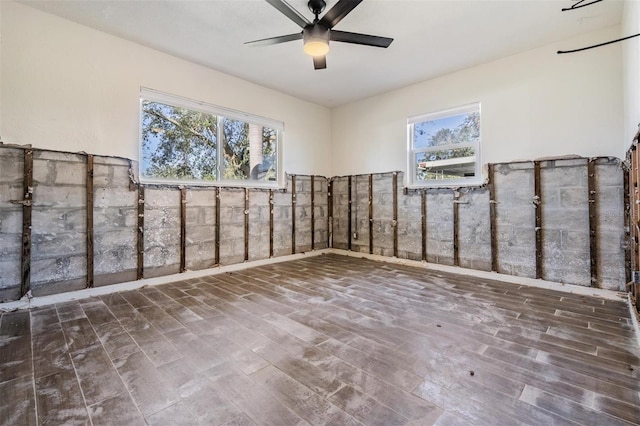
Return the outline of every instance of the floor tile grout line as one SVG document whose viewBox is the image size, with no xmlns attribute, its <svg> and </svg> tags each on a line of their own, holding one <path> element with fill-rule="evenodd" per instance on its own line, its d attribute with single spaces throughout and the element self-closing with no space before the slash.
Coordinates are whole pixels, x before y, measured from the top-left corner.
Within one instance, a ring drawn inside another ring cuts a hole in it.
<svg viewBox="0 0 640 426">
<path fill-rule="evenodd" d="M 33 389 L 33 393 L 34 413 L 36 425 L 40 424 L 38 416 L 38 399 L 36 383 L 35 364 L 34 342 L 33 335 L 33 330 L 32 313 L 29 309 L 29 330 L 31 357 L 32 384 Z M 0 320 L 4 315 L 0 316 Z"/>
<path fill-rule="evenodd" d="M 59 316 L 57 303 L 54 307 L 60 323 L 62 332 L 65 340 L 66 352 L 69 359 L 71 363 L 73 369 L 80 394 L 82 398 L 88 419 L 90 424 L 93 425 L 93 422 L 90 415 L 89 411 L 89 407 L 86 400 L 81 384 L 80 379 L 75 363 L 71 354 L 68 338 Z"/>
<path fill-rule="evenodd" d="M 97 332 L 91 320 L 87 317 L 88 322 L 92 330 L 98 339 L 99 342 L 102 349 L 107 355 L 110 364 L 118 376 L 123 387 L 136 407 L 136 408 L 140 414 L 142 419 L 145 419 L 145 417 L 141 411 L 136 401 L 125 382 L 115 364 L 114 361 L 104 345 Z M 117 322 L 117 318 L 105 303 L 102 300 L 101 302 L 109 311 L 114 317 Z M 137 342 L 130 336 L 136 345 L 142 351 Z M 84 306 L 80 305 L 85 315 L 86 317 L 86 311 L 84 310 Z M 124 332 L 128 334 L 127 330 L 122 326 Z M 97 403 L 104 402 L 107 398 L 104 400 L 96 402 Z M 87 406 L 87 410 L 89 411 L 89 406 Z M 89 415 L 90 419 L 92 417 Z M 86 406 L 86 400 L 85 403 Z"/>
</svg>

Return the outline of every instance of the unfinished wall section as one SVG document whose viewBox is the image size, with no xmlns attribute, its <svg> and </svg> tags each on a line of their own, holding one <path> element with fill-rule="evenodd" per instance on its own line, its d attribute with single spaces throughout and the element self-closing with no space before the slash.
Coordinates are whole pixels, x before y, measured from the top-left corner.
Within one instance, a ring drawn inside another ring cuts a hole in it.
<svg viewBox="0 0 640 426">
<path fill-rule="evenodd" d="M 329 217 L 328 206 L 329 202 L 328 195 L 328 178 L 321 176 L 313 176 L 314 180 L 314 204 L 314 227 L 313 231 L 314 239 L 314 249 L 317 250 L 328 248 L 329 236 L 328 228 L 329 224 Z"/>
<path fill-rule="evenodd" d="M 524 162 L 520 163 L 495 164 L 494 182 L 496 194 L 497 253 L 498 272 L 512 275 L 532 278 L 536 277 L 535 207 L 534 190 L 534 171 L 532 162 Z"/>
<path fill-rule="evenodd" d="M 295 206 L 295 253 L 303 253 L 311 250 L 311 232 L 312 224 L 311 219 L 312 215 L 311 198 L 311 176 L 296 175 L 295 178 L 295 193 L 292 186 L 292 202 Z"/>
<path fill-rule="evenodd" d="M 185 243 L 186 257 L 186 268 L 190 270 L 197 270 L 209 268 L 215 266 L 216 216 L 216 190 L 207 188 L 194 188 L 187 190 L 186 231 L 186 239 Z"/>
<path fill-rule="evenodd" d="M 491 271 L 491 244 L 489 191 L 485 188 L 463 188 L 458 191 L 457 203 L 458 207 L 458 266 L 473 269 L 487 271 Z"/>
<path fill-rule="evenodd" d="M 289 255 L 293 253 L 292 222 L 292 197 L 290 191 L 273 191 L 273 256 L 278 256 Z M 287 176 L 287 188 L 291 188 L 292 181 L 291 176 Z"/>
<path fill-rule="evenodd" d="M 401 190 L 402 172 L 373 174 L 373 248 L 367 245 L 368 200 L 363 194 L 368 190 L 366 175 L 352 176 L 352 227 L 356 222 L 357 208 L 358 240 L 351 239 L 351 250 L 391 256 L 396 245 L 398 257 L 487 271 L 497 264 L 496 272 L 530 278 L 538 278 L 570 284 L 620 290 L 624 288 L 625 278 L 623 171 L 619 160 L 607 158 L 564 158 L 536 162 L 519 162 L 493 165 L 493 201 L 488 187 L 458 188 L 430 188 Z M 348 232 L 348 177 L 333 178 L 333 203 L 334 247 L 344 249 L 349 246 Z M 492 202 L 494 206 L 495 234 L 491 234 Z M 398 186 L 394 201 L 393 184 L 394 175 L 398 176 Z M 394 210 L 397 210 L 397 238 L 394 231 Z M 541 227 L 536 231 L 536 212 L 537 208 Z M 593 203 L 596 207 L 590 220 L 589 205 Z M 593 168 L 593 176 L 589 176 L 590 161 Z M 540 172 L 536 179 L 536 166 Z"/>
<path fill-rule="evenodd" d="M 21 285 L 22 231 L 22 205 L 11 202 L 23 199 L 24 149 L 0 149 L 0 301 L 17 299 L 20 297 Z"/>
<path fill-rule="evenodd" d="M 131 160 L 0 145 L 0 302 L 17 300 L 29 290 L 36 296 L 118 283 L 200 269 L 310 251 L 313 240 L 315 249 L 327 248 L 328 239 L 328 179 L 314 175 L 312 196 L 312 177 L 304 175 L 288 176 L 286 189 L 253 189 L 222 187 L 183 187 L 175 185 L 138 185 Z M 24 203 L 25 154 L 33 151 L 33 203 Z M 23 246 L 23 203 L 32 213 L 31 232 Z M 23 257 L 32 272 L 22 280 Z"/>
<path fill-rule="evenodd" d="M 270 211 L 269 192 L 262 190 L 249 190 L 249 242 L 248 246 L 249 254 L 248 260 L 251 261 L 270 258 L 270 228 L 269 224 L 270 218 Z"/>
<path fill-rule="evenodd" d="M 332 219 L 332 234 L 333 248 L 347 250 L 351 248 L 350 242 L 351 237 L 350 233 L 352 226 L 349 215 L 351 199 L 350 198 L 350 190 L 349 177 L 334 177 L 332 180 L 332 202 L 333 206 Z"/>
<path fill-rule="evenodd" d="M 45 151 L 34 151 L 33 162 L 33 176 L 34 186 L 32 220 L 31 275 L 30 289 L 35 296 L 85 288 L 86 281 L 86 157 L 82 155 Z"/>
<path fill-rule="evenodd" d="M 424 190 L 403 192 L 401 183 L 398 186 L 398 222 L 398 257 L 413 260 L 423 260 L 423 243 L 422 232 L 423 220 L 426 222 L 426 214 L 424 220 L 422 216 L 423 210 L 423 199 L 426 195 Z M 402 182 L 401 176 L 399 174 L 399 182 Z"/>
<path fill-rule="evenodd" d="M 99 286 L 135 280 L 137 275 L 137 256 L 136 252 L 137 232 L 137 191 L 130 188 L 129 172 L 131 167 L 130 162 L 124 159 L 105 157 L 94 157 L 93 181 L 94 187 L 94 210 L 93 214 L 94 222 L 94 285 Z"/>
<path fill-rule="evenodd" d="M 352 250 L 357 252 L 370 253 L 369 208 L 369 190 L 370 182 L 369 175 L 353 175 L 352 180 Z"/>
</svg>

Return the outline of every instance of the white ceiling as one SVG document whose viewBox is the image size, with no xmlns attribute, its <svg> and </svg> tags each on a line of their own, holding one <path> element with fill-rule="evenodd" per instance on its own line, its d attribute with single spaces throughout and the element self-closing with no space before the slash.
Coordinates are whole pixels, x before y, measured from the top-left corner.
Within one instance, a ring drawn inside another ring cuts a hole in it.
<svg viewBox="0 0 640 426">
<path fill-rule="evenodd" d="M 337 25 L 335 29 L 391 37 L 395 40 L 388 49 L 332 42 L 325 70 L 313 70 L 311 57 L 303 54 L 301 40 L 271 46 L 251 47 L 243 45 L 245 41 L 301 32 L 299 27 L 263 0 L 165 0 L 161 1 L 143 0 L 26 0 L 21 3 L 214 69 L 329 107 L 340 105 L 570 37 L 620 24 L 623 0 L 607 0 L 573 11 L 561 12 L 561 8 L 575 4 L 574 0 L 365 0 Z M 292 0 L 288 2 L 309 19 L 314 19 L 304 0 Z M 338 0 L 327 0 L 327 11 Z M 569 49 L 583 46 L 565 46 Z"/>
</svg>

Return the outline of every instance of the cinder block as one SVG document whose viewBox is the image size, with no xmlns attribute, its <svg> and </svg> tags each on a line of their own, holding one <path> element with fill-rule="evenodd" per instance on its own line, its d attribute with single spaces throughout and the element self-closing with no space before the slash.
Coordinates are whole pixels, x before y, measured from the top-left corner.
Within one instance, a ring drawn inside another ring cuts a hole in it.
<svg viewBox="0 0 640 426">
<path fill-rule="evenodd" d="M 56 165 L 56 171 L 54 184 L 59 185 L 86 185 L 86 176 L 87 170 L 85 161 L 81 163 L 63 162 L 58 162 Z"/>
<path fill-rule="evenodd" d="M 24 151 L 20 149 L 0 148 L 0 184 L 22 185 L 22 182 L 24 170 Z"/>
<path fill-rule="evenodd" d="M 167 189 L 147 188 L 144 193 L 145 209 L 152 209 L 158 207 L 169 207 L 177 209 L 180 209 L 181 197 L 179 189 L 173 188 Z"/>
<path fill-rule="evenodd" d="M 52 257 L 50 252 L 45 256 L 36 256 L 32 257 L 31 266 L 31 275 L 32 283 L 54 283 L 64 281 L 72 280 L 86 276 L 86 257 L 84 254 L 72 256 L 73 255 Z"/>
<path fill-rule="evenodd" d="M 137 191 L 129 191 L 128 187 L 110 187 L 108 188 L 94 188 L 94 209 L 114 207 L 135 207 L 137 210 L 137 202 L 138 196 Z"/>
<path fill-rule="evenodd" d="M 19 209 L 21 210 L 21 207 L 10 202 L 13 200 L 23 200 L 23 187 L 21 182 L 18 184 L 0 183 L 0 211 L 9 211 Z"/>
<path fill-rule="evenodd" d="M 61 207 L 65 208 L 85 205 L 86 189 L 82 186 L 55 186 L 35 185 L 33 199 L 34 208 L 38 207 L 42 208 Z"/>
</svg>

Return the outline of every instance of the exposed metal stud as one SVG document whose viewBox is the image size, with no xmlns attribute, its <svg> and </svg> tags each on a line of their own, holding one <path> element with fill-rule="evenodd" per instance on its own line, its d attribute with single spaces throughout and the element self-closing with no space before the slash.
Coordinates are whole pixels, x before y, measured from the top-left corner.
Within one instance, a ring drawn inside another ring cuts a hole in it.
<svg viewBox="0 0 640 426">
<path fill-rule="evenodd" d="M 23 195 L 23 199 L 21 203 L 23 207 L 22 234 L 21 272 L 21 296 L 25 295 L 30 291 L 31 277 L 31 259 L 32 225 L 32 208 L 34 187 L 33 180 L 33 149 L 24 149 Z"/>
<path fill-rule="evenodd" d="M 592 287 L 597 287 L 599 278 L 598 273 L 598 252 L 597 229 L 598 218 L 597 215 L 597 201 L 596 176 L 595 159 L 589 159 L 587 164 L 588 170 L 588 195 L 589 217 L 590 252 L 590 262 L 591 284 Z"/>
<path fill-rule="evenodd" d="M 351 251 L 352 249 L 352 178 L 351 174 L 348 178 L 348 250 Z"/>
<path fill-rule="evenodd" d="M 426 189 L 421 190 L 421 232 L 422 236 L 421 247 L 422 260 L 425 261 L 427 260 L 427 220 L 426 197 Z"/>
<path fill-rule="evenodd" d="M 540 279 L 543 278 L 543 241 L 542 218 L 542 204 L 541 181 L 541 167 L 539 161 L 534 161 L 534 195 L 535 217 L 535 245 L 536 267 L 536 278 Z"/>
<path fill-rule="evenodd" d="M 180 189 L 180 272 L 182 273 L 186 271 L 186 208 L 187 204 L 186 193 L 186 189 L 183 185 L 178 189 Z"/>
<path fill-rule="evenodd" d="M 310 196 L 311 210 L 310 214 L 311 216 L 311 250 L 315 250 L 315 177 L 316 176 L 312 175 L 310 185 L 311 183 L 311 192 Z"/>
<path fill-rule="evenodd" d="M 329 179 L 327 185 L 327 200 L 328 206 L 327 211 L 328 209 L 327 216 L 327 247 L 329 248 L 333 247 L 333 179 Z"/>
<path fill-rule="evenodd" d="M 454 189 L 453 192 L 453 266 L 459 266 L 459 241 L 458 243 L 459 235 L 459 202 L 458 204 L 460 193 Z"/>
<path fill-rule="evenodd" d="M 491 270 L 494 272 L 498 272 L 498 260 L 497 256 L 498 252 L 497 229 L 497 204 L 495 188 L 495 172 L 493 164 L 488 164 L 488 179 L 489 201 L 490 223 L 491 258 Z"/>
<path fill-rule="evenodd" d="M 247 261 L 249 260 L 249 214 L 250 210 L 249 199 L 249 188 L 244 188 L 244 260 Z"/>
<path fill-rule="evenodd" d="M 630 212 L 630 201 L 631 197 L 630 190 L 630 183 L 631 165 L 629 165 L 629 169 L 624 171 L 623 175 L 624 183 L 624 225 L 626 240 L 630 242 L 631 241 Z M 631 253 L 631 246 L 629 243 L 625 250 L 625 282 L 631 282 L 632 278 Z"/>
<path fill-rule="evenodd" d="M 90 154 L 86 156 L 86 258 L 87 280 L 87 287 L 91 289 L 94 285 L 94 222 L 93 217 L 94 195 L 94 184 L 93 180 L 94 174 L 94 156 Z"/>
<path fill-rule="evenodd" d="M 368 215 L 369 223 L 369 253 L 373 255 L 373 242 L 374 244 L 373 237 L 373 176 L 371 173 L 369 176 L 369 186 L 368 201 L 369 211 Z"/>
<path fill-rule="evenodd" d="M 220 264 L 220 233 L 221 225 L 220 227 L 221 213 L 221 188 L 216 186 L 216 195 L 215 218 L 215 264 L 218 265 Z"/>
<path fill-rule="evenodd" d="M 274 255 L 274 202 L 273 189 L 270 189 L 269 192 L 269 256 L 271 259 Z"/>
<path fill-rule="evenodd" d="M 292 185 L 291 183 L 292 189 L 291 212 L 292 234 L 292 254 L 296 254 L 296 176 L 292 174 Z"/>
<path fill-rule="evenodd" d="M 398 193 L 398 176 L 397 172 L 393 172 L 393 224 L 393 256 L 398 258 Z"/>
<path fill-rule="evenodd" d="M 137 279 L 141 279 L 144 278 L 144 226 L 145 204 L 145 190 L 144 186 L 140 184 L 138 187 L 138 219 L 137 223 L 138 227 L 137 232 Z"/>
</svg>

